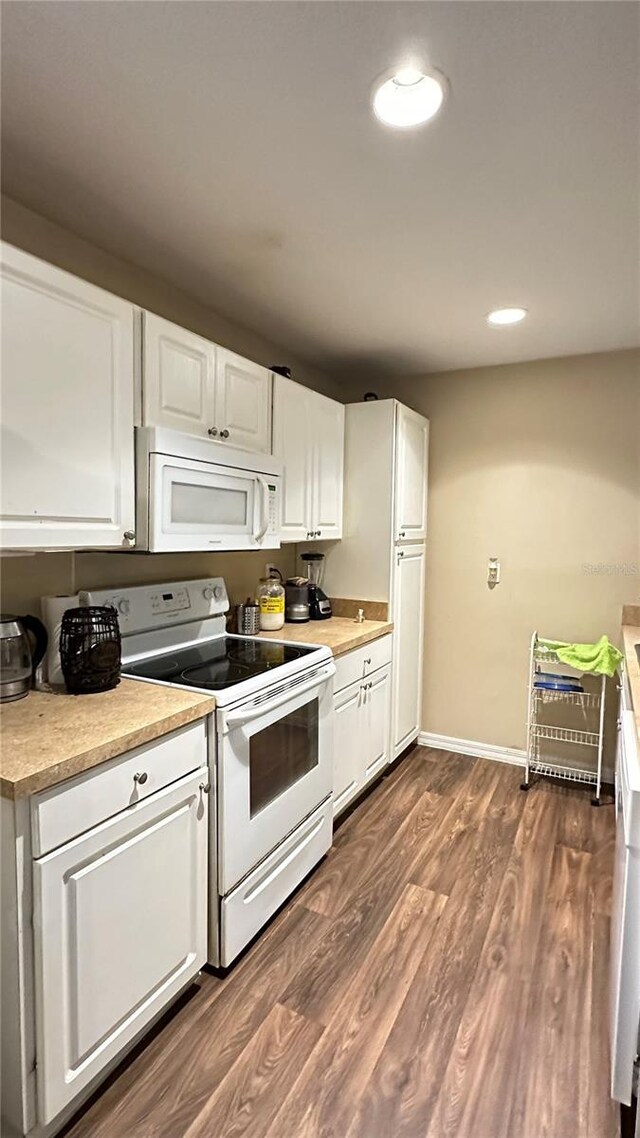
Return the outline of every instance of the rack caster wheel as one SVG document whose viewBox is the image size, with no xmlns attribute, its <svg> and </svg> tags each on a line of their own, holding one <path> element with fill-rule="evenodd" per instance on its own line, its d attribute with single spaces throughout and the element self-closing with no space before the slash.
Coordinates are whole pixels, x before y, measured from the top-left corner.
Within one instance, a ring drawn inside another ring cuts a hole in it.
<svg viewBox="0 0 640 1138">
<path fill-rule="evenodd" d="M 525 792 L 529 790 L 530 788 L 530 784 L 526 783 L 521 783 L 520 785 L 520 789 Z"/>
<path fill-rule="evenodd" d="M 601 800 L 598 798 L 592 798 L 591 801 L 591 805 L 595 807 L 599 807 L 601 804 Z"/>
</svg>

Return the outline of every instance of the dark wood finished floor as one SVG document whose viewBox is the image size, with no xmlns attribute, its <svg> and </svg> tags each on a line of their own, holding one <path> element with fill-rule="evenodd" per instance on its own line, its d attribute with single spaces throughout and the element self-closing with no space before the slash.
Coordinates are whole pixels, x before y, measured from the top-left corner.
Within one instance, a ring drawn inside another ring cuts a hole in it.
<svg viewBox="0 0 640 1138">
<path fill-rule="evenodd" d="M 417 747 L 338 828 L 330 855 L 225 980 L 209 975 L 66 1132 L 67 1138 L 617 1138 L 619 1121 L 608 1095 L 607 977 L 610 893 L 614 830 L 613 806 L 590 807 L 588 791 L 541 782 L 522 794 L 519 769 Z"/>
</svg>

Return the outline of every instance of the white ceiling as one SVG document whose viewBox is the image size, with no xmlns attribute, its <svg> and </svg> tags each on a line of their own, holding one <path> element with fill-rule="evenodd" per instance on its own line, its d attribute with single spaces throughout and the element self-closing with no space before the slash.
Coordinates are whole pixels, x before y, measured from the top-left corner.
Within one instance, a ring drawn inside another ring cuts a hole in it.
<svg viewBox="0 0 640 1138">
<path fill-rule="evenodd" d="M 5 192 L 109 250 L 171 280 L 198 298 L 334 374 L 428 371 L 627 347 L 639 343 L 639 7 L 636 3 L 488 2 L 422 2 L 345 0 L 230 2 L 22 1 L 3 5 L 3 171 Z M 438 120 L 414 132 L 393 132 L 372 119 L 368 98 L 377 75 L 411 56 L 441 68 L 451 81 L 450 97 Z M 483 319 L 489 308 L 513 304 L 528 306 L 531 317 L 516 329 L 489 329 Z"/>
</svg>

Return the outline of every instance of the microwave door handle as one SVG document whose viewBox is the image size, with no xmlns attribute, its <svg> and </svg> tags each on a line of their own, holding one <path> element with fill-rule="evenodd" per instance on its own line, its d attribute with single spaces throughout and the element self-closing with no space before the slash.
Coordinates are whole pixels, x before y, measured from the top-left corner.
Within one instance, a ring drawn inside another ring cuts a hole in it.
<svg viewBox="0 0 640 1138">
<path fill-rule="evenodd" d="M 262 541 L 266 534 L 269 522 L 269 509 L 268 505 L 269 491 L 266 480 L 258 475 L 257 482 L 259 483 L 261 491 L 261 508 L 262 516 L 261 527 L 255 536 L 255 541 Z"/>
<path fill-rule="evenodd" d="M 246 709 L 228 713 L 225 717 L 225 724 L 227 728 L 243 724 L 268 712 L 275 710 L 295 697 L 316 687 L 320 687 L 323 682 L 334 674 L 336 668 L 332 666 L 326 668 L 321 672 L 314 675 L 313 679 L 306 683 L 293 687 L 276 700 L 270 701 L 266 700 L 258 706 L 250 707 Z"/>
</svg>

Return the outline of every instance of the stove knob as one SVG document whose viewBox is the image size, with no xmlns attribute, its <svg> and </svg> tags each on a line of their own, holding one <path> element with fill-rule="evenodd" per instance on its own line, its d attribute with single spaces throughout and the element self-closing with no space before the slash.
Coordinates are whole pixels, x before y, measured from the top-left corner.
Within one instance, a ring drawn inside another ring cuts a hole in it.
<svg viewBox="0 0 640 1138">
<path fill-rule="evenodd" d="M 130 609 L 130 604 L 129 599 L 123 598 L 118 601 L 117 606 L 118 611 L 121 615 L 125 616 L 129 615 Z"/>
<path fill-rule="evenodd" d="M 219 600 L 224 597 L 224 590 L 222 586 L 218 585 L 219 586 L 215 586 L 213 591 L 216 599 Z"/>
<path fill-rule="evenodd" d="M 212 600 L 215 594 L 215 590 L 210 586 L 206 586 L 203 590 L 203 596 L 207 601 Z"/>
</svg>

